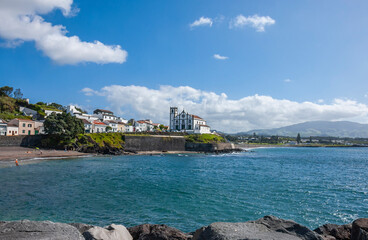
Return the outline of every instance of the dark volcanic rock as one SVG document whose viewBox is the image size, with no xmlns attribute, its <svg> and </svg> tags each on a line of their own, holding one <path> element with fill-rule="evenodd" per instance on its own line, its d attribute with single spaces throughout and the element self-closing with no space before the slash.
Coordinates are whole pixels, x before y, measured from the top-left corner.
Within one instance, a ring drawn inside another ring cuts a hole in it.
<svg viewBox="0 0 368 240">
<path fill-rule="evenodd" d="M 341 225 L 331 224 L 326 224 L 322 226 L 321 226 L 314 230 L 314 231 L 323 236 L 324 239 L 329 240 L 350 240 L 351 234 L 352 224 Z"/>
<path fill-rule="evenodd" d="M 355 220 L 352 224 L 351 240 L 368 240 L 368 218 L 362 218 Z"/>
<path fill-rule="evenodd" d="M 142 224 L 144 225 L 140 225 L 129 228 L 128 229 L 133 238 L 133 240 L 185 240 L 190 239 L 190 236 L 184 233 L 177 229 L 170 227 L 166 225 L 146 224 Z"/>
<path fill-rule="evenodd" d="M 81 223 L 70 223 L 68 224 L 78 229 L 78 231 L 82 234 L 86 231 L 95 226 Z"/>
<path fill-rule="evenodd" d="M 5 222 L 0 222 L 0 240 L 51 240 L 49 239 L 58 240 L 82 240 L 84 239 L 77 229 L 74 227 L 64 223 L 55 223 L 48 221 L 44 221 L 36 222 L 38 221 L 21 220 L 23 221 Z"/>
<path fill-rule="evenodd" d="M 293 221 L 280 219 L 273 216 L 266 216 L 255 221 L 250 221 L 242 223 L 225 223 L 223 222 L 213 223 L 206 227 L 197 230 L 193 236 L 193 240 L 246 240 L 250 239 L 265 240 L 273 240 L 277 239 L 290 240 L 324 240 L 320 235 L 301 225 Z"/>
</svg>

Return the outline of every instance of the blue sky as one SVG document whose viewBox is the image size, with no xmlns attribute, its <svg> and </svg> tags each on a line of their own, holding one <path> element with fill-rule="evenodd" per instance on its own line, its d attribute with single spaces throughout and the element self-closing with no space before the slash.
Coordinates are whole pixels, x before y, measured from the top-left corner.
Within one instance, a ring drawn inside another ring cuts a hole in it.
<svg viewBox="0 0 368 240">
<path fill-rule="evenodd" d="M 44 23 L 64 26 L 68 32 L 63 34 L 68 37 L 78 36 L 81 41 L 94 43 L 95 39 L 107 46 L 118 45 L 122 48 L 113 56 L 106 54 L 102 64 L 93 54 L 83 61 L 65 57 L 61 60 L 57 58 L 64 49 L 48 49 L 50 41 L 46 43 L 35 33 L 26 36 L 22 33 L 9 34 L 15 29 L 0 25 L 0 34 L 2 45 L 0 49 L 0 74 L 1 84 L 21 88 L 24 94 L 33 102 L 40 101 L 77 104 L 89 110 L 96 108 L 110 108 L 128 118 L 151 118 L 157 121 L 165 121 L 168 105 L 177 105 L 199 115 L 204 116 L 219 130 L 237 131 L 226 126 L 230 124 L 220 113 L 230 116 L 244 129 L 281 126 L 306 120 L 354 120 L 367 123 L 368 85 L 368 1 L 242 1 L 163 1 L 117 1 L 58 0 L 55 6 L 31 6 L 25 10 L 14 4 L 0 3 L 0 9 L 9 13 L 1 18 L 4 25 L 15 9 L 19 16 L 41 16 Z M 246 18 L 256 15 L 273 19 L 275 24 L 266 25 L 263 32 L 249 24 L 238 27 L 229 27 L 239 14 Z M 265 97 L 270 97 L 274 107 L 280 107 L 278 112 L 264 110 L 263 115 L 277 114 L 277 121 L 270 123 L 249 119 L 249 113 L 262 118 L 261 112 L 251 112 L 250 107 L 262 109 L 267 103 Z M 167 85 L 180 95 L 180 86 L 187 86 L 194 89 L 183 93 L 187 97 L 176 99 L 174 95 L 162 99 L 149 95 L 158 91 L 160 96 L 168 90 L 160 88 Z M 119 87 L 103 89 L 112 85 L 144 87 L 148 91 L 141 95 L 139 91 L 123 90 L 119 93 L 111 92 Z M 226 95 L 226 102 L 213 102 L 210 106 L 207 94 Z M 190 27 L 191 23 L 203 17 L 211 19 L 212 25 Z M 289 114 L 281 114 L 288 106 L 283 99 L 299 110 Z M 127 91 L 130 98 L 142 99 L 139 106 L 133 101 L 118 95 Z M 235 105 L 248 104 L 232 110 L 225 109 L 230 103 Z M 215 59 L 214 54 L 229 57 L 223 60 Z M 82 55 L 84 50 L 75 48 L 75 55 Z M 255 102 L 240 101 L 246 97 L 252 98 Z M 17 46 L 8 47 L 20 40 L 25 41 Z M 156 106 L 161 104 L 164 111 L 157 112 Z M 310 109 L 314 110 L 306 115 L 299 114 Z M 192 96 L 193 91 L 199 92 L 200 97 Z M 26 0 L 13 0 L 22 4 Z M 72 10 L 65 14 L 70 6 Z"/>
</svg>

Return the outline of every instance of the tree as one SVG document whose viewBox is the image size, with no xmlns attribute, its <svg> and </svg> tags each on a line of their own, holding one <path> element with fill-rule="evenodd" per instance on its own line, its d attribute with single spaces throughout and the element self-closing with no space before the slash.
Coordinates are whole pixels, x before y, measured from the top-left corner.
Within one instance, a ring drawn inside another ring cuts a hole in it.
<svg viewBox="0 0 368 240">
<path fill-rule="evenodd" d="M 299 132 L 297 135 L 297 136 L 296 140 L 298 144 L 301 142 L 301 137 Z"/>
<path fill-rule="evenodd" d="M 13 87 L 5 86 L 3 87 L 1 87 L 0 90 L 0 96 L 6 96 L 11 97 L 11 95 L 13 91 Z"/>
<path fill-rule="evenodd" d="M 84 132 L 84 125 L 81 119 L 79 119 L 67 113 L 64 112 L 60 114 L 53 113 L 49 116 L 47 118 L 44 123 L 45 132 L 48 134 L 58 135 L 61 137 L 66 139 L 70 139 L 75 137 L 79 134 L 83 134 Z"/>
<path fill-rule="evenodd" d="M 49 106 L 54 107 L 59 110 L 64 111 L 65 111 L 65 107 L 64 107 L 61 105 L 56 103 L 52 103 L 50 104 L 49 105 Z"/>
<path fill-rule="evenodd" d="M 15 99 L 22 99 L 23 97 L 23 93 L 22 93 L 20 88 L 19 88 L 15 90 L 13 94 Z"/>
<path fill-rule="evenodd" d="M 108 132 L 112 130 L 112 127 L 108 126 L 106 126 L 106 132 Z"/>
</svg>

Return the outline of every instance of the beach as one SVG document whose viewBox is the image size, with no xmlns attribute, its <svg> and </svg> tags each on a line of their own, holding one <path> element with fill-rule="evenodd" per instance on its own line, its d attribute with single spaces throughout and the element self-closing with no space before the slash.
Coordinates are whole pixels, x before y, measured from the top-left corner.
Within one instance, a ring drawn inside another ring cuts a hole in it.
<svg viewBox="0 0 368 240">
<path fill-rule="evenodd" d="M 76 157 L 90 155 L 90 154 L 74 151 L 52 150 L 39 149 L 23 147 L 14 146 L 10 146 L 8 147 L 0 147 L 0 161 L 7 161 L 16 160 L 14 159 L 22 160 L 38 158 L 59 158 Z"/>
</svg>

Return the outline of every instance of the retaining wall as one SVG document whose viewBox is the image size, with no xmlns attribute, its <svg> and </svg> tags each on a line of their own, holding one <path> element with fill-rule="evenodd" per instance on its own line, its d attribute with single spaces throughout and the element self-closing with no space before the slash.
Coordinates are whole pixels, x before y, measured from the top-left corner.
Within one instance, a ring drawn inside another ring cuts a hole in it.
<svg viewBox="0 0 368 240">
<path fill-rule="evenodd" d="M 185 138 L 183 137 L 175 136 L 177 137 L 163 136 L 125 136 L 125 148 L 123 148 L 127 151 L 185 151 Z"/>
<path fill-rule="evenodd" d="M 34 146 L 39 145 L 44 136 L 40 135 L 32 135 L 30 136 L 26 135 L 22 136 L 21 135 L 17 136 L 0 136 L 0 146 L 23 146 L 25 147 L 30 146 Z"/>
</svg>

